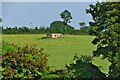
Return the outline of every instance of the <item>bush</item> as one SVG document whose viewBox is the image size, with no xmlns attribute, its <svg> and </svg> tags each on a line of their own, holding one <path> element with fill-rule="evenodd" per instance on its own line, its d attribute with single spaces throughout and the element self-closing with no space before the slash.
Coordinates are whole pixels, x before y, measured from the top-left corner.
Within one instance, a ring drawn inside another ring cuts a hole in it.
<svg viewBox="0 0 120 80">
<path fill-rule="evenodd" d="M 74 63 L 69 64 L 71 65 L 66 65 L 66 69 L 56 71 L 58 72 L 56 73 L 59 74 L 60 79 L 61 78 L 69 78 L 84 79 L 90 79 L 94 80 L 96 77 L 98 80 L 102 78 L 106 78 L 106 75 L 100 71 L 98 67 L 93 64 L 92 64 L 91 60 L 92 62 L 92 57 L 87 56 L 83 56 L 79 57 L 73 56 L 76 58 L 74 58 L 76 62 Z"/>
<path fill-rule="evenodd" d="M 22 47 L 20 46 L 12 45 L 4 43 L 3 42 L 4 47 L 5 45 L 8 46 L 8 45 L 13 46 L 11 49 L 6 51 L 4 51 L 5 48 L 2 50 L 6 53 L 2 54 L 3 59 L 2 64 L 3 71 L 2 75 L 2 79 L 37 79 L 44 78 L 49 72 L 49 67 L 47 63 L 48 59 L 47 60 L 48 55 L 43 52 L 43 48 L 39 49 L 32 47 L 31 47 L 28 45 L 22 46 Z M 17 50 L 10 50 L 13 49 L 14 46 Z"/>
</svg>

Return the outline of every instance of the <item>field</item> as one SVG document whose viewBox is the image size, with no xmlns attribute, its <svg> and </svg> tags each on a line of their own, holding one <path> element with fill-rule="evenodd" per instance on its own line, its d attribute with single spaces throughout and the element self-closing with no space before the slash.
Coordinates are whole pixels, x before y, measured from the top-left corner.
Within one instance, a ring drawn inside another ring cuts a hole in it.
<svg viewBox="0 0 120 80">
<path fill-rule="evenodd" d="M 54 66 L 57 70 L 58 69 L 64 68 L 65 65 L 71 63 L 74 55 L 76 54 L 74 53 L 77 53 L 79 57 L 81 55 L 86 55 L 90 56 L 92 55 L 92 51 L 96 49 L 96 46 L 92 45 L 91 42 L 94 38 L 94 36 L 86 36 L 70 35 L 64 35 L 64 38 L 52 39 L 42 39 L 40 38 L 47 36 L 45 35 L 31 35 L 27 34 L 23 35 L 22 34 L 20 35 L 2 35 L 2 40 L 9 43 L 19 44 L 24 45 L 24 44 L 28 44 L 32 46 L 34 46 L 34 45 L 38 48 L 44 48 L 45 53 L 49 54 L 49 55 L 48 59 L 49 57 L 48 63 L 50 66 Z M 107 60 L 102 60 L 99 58 L 94 58 L 93 62 L 95 65 L 102 66 L 101 69 L 104 73 L 107 73 L 108 72 L 108 68 L 110 64 Z"/>
</svg>

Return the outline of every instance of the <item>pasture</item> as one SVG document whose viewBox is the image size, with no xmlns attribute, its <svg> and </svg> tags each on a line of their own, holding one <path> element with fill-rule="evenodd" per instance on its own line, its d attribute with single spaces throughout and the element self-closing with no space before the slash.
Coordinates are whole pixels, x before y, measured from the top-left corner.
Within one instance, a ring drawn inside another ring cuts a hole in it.
<svg viewBox="0 0 120 80">
<path fill-rule="evenodd" d="M 74 60 L 72 60 L 74 55 L 76 54 L 74 53 L 77 53 L 79 57 L 81 55 L 86 55 L 90 56 L 92 55 L 92 51 L 96 49 L 96 46 L 92 45 L 91 42 L 94 38 L 94 36 L 88 36 L 72 35 L 64 35 L 64 38 L 50 39 L 43 39 L 41 38 L 47 36 L 45 35 L 38 35 L 34 34 L 30 35 L 31 34 L 21 34 L 19 35 L 2 35 L 2 41 L 4 41 L 10 43 L 19 44 L 21 45 L 28 44 L 32 46 L 36 46 L 38 48 L 44 48 L 45 53 L 49 54 L 48 60 L 48 64 L 51 66 L 53 66 L 57 69 L 65 68 L 64 67 L 65 65 L 70 63 Z M 103 72 L 106 73 L 108 72 L 108 68 L 110 64 L 107 60 L 102 60 L 99 58 L 94 58 L 93 63 L 96 65 L 101 66 L 103 67 L 100 67 Z"/>
</svg>

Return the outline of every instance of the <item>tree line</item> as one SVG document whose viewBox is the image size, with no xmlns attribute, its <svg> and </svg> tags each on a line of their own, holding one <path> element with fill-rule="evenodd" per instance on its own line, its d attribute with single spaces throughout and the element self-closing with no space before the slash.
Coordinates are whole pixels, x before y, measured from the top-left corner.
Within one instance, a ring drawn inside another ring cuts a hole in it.
<svg viewBox="0 0 120 80">
<path fill-rule="evenodd" d="M 86 26 L 85 22 L 82 22 L 78 24 L 82 27 L 80 29 L 76 29 L 72 26 L 68 24 L 68 23 L 72 22 L 70 20 L 72 19 L 71 12 L 67 11 L 69 10 L 64 10 L 60 15 L 63 20 L 64 21 L 54 21 L 51 23 L 49 27 L 36 27 L 32 28 L 24 26 L 23 27 L 19 27 L 15 26 L 16 27 L 5 27 L 7 28 L 1 27 L 2 29 L 2 34 L 40 34 L 55 33 L 69 34 L 76 35 L 82 35 L 80 34 L 85 35 L 86 33 L 86 36 L 89 32 L 90 27 L 88 26 Z M 0 22 L 2 22 L 2 18 L 0 18 Z"/>
<path fill-rule="evenodd" d="M 80 34 L 87 35 L 89 32 L 89 27 L 85 26 L 87 27 L 83 27 L 79 29 L 75 29 L 75 28 L 69 25 L 64 24 L 64 22 L 60 21 L 55 21 L 51 23 L 50 26 L 51 27 L 43 27 L 45 26 L 31 28 L 29 27 L 24 26 L 22 27 L 16 27 L 18 26 L 12 27 L 5 27 L 7 28 L 2 27 L 2 34 L 41 34 L 56 33 L 68 34 L 75 35 L 82 35 Z"/>
</svg>

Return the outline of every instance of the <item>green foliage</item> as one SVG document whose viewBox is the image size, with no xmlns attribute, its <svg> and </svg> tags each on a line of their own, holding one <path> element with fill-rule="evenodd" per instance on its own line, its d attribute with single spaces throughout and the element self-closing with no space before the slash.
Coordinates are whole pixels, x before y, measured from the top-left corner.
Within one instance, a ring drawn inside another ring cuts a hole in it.
<svg viewBox="0 0 120 80">
<path fill-rule="evenodd" d="M 55 21 L 51 23 L 50 26 L 51 33 L 57 33 L 70 34 L 74 34 L 75 29 L 71 26 L 69 25 L 65 25 L 64 22 L 59 21 Z"/>
<path fill-rule="evenodd" d="M 89 34 L 90 27 L 84 26 L 86 27 L 81 27 L 79 31 L 80 31 L 81 34 L 87 34 L 85 35 Z"/>
<path fill-rule="evenodd" d="M 32 47 L 31 47 L 27 45 L 20 47 L 22 46 L 16 46 L 12 45 L 12 46 L 17 48 L 17 51 L 12 50 L 6 51 L 5 52 L 2 56 L 3 57 L 2 64 L 2 68 L 4 69 L 2 74 L 3 76 L 2 80 L 3 79 L 38 79 L 42 78 L 49 73 L 49 66 L 47 64 L 48 58 L 47 60 L 48 55 L 43 52 L 43 49 L 40 49 L 40 50 L 36 48 Z M 9 44 L 4 43 L 4 46 L 6 45 L 11 45 Z M 5 47 L 3 49 L 4 51 Z"/>
<path fill-rule="evenodd" d="M 80 27 L 79 34 L 89 34 L 90 28 L 88 25 L 87 27 L 85 22 L 82 22 L 80 23 L 79 24 Z"/>
<path fill-rule="evenodd" d="M 37 48 L 41 48 L 42 47 L 46 50 L 44 51 L 50 55 L 49 58 L 48 64 L 51 66 L 53 66 L 57 69 L 60 69 L 64 67 L 66 63 L 70 63 L 71 59 L 72 59 L 75 52 L 78 53 L 79 57 L 81 55 L 86 55 L 90 56 L 92 55 L 92 51 L 96 49 L 96 46 L 91 44 L 91 42 L 95 37 L 96 36 L 91 36 L 85 35 L 87 36 L 75 35 L 64 35 L 64 38 L 52 39 L 41 39 L 41 38 L 46 36 L 47 35 L 43 35 L 29 34 L 30 35 L 26 34 L 18 34 L 14 35 L 2 35 L 2 39 L 6 42 L 16 44 L 20 45 L 18 44 L 24 45 L 22 44 L 27 44 L 32 45 L 30 46 L 36 45 Z M 108 68 L 110 64 L 106 59 L 104 60 L 97 60 L 100 59 L 96 57 L 93 61 L 94 64 L 103 66 L 104 70 L 102 70 L 103 72 L 107 74 L 108 72 Z M 59 61 L 59 65 L 58 63 Z M 105 63 L 105 67 L 104 65 Z"/>
<path fill-rule="evenodd" d="M 72 19 L 71 12 L 67 11 L 69 10 L 64 10 L 60 15 L 62 19 L 63 17 L 63 21 L 65 24 L 70 23 L 70 19 Z"/>
<path fill-rule="evenodd" d="M 116 63 L 115 68 L 113 74 L 114 72 L 114 76 L 112 76 L 118 80 L 120 77 L 120 54 L 118 53 L 117 52 L 116 59 Z M 120 53 L 120 48 L 119 51 Z"/>
<path fill-rule="evenodd" d="M 8 51 L 12 51 L 17 52 L 18 51 L 15 45 L 13 44 L 8 44 L 4 42 L 2 44 L 2 53 L 0 54 L 4 54 L 8 52 Z"/>
<path fill-rule="evenodd" d="M 103 2 L 101 3 L 97 2 L 96 5 L 93 5 L 91 4 L 89 9 L 86 10 L 86 12 L 91 14 L 93 18 L 94 22 L 90 22 L 91 30 L 90 28 L 90 33 L 91 35 L 95 35 L 96 36 L 94 40 L 92 42 L 93 44 L 97 44 L 97 48 L 96 51 L 93 52 L 93 56 L 100 56 L 102 53 L 103 59 L 106 58 L 112 63 L 110 67 L 109 68 L 109 76 L 110 78 L 114 78 L 115 76 L 115 78 L 119 75 L 120 77 L 120 74 L 117 75 L 114 73 L 118 73 L 118 71 L 116 72 L 115 67 L 116 69 L 116 64 L 118 64 L 116 57 L 120 55 L 120 50 L 119 52 L 120 48 L 120 1 L 118 2 Z"/>
<path fill-rule="evenodd" d="M 83 34 L 88 35 L 89 29 L 89 27 L 84 27 L 79 29 L 75 29 L 75 28 L 69 25 L 64 24 L 64 22 L 59 21 L 55 21 L 51 23 L 50 26 L 51 27 L 45 27 L 47 28 L 43 27 L 37 27 L 33 28 L 23 27 L 16 27 L 18 26 L 13 27 L 9 27 L 5 28 L 1 27 L 0 28 L 2 34 L 41 34 L 56 33 L 60 33 L 74 35 L 82 35 L 80 34 L 85 35 Z"/>
<path fill-rule="evenodd" d="M 2 18 L 0 18 L 0 24 L 2 22 Z"/>
<path fill-rule="evenodd" d="M 57 75 L 58 73 L 60 77 L 63 78 L 72 78 L 81 79 L 79 78 L 83 79 L 87 79 L 92 78 L 92 79 L 97 78 L 101 79 L 99 78 L 105 78 L 106 77 L 105 74 L 102 73 L 97 66 L 96 66 L 91 63 L 92 59 L 92 57 L 88 56 L 84 56 L 78 57 L 74 56 L 74 60 L 77 62 L 73 63 L 69 64 L 71 65 L 66 65 L 66 69 L 57 71 Z"/>
<path fill-rule="evenodd" d="M 85 22 L 82 22 L 78 24 L 81 25 L 79 26 L 85 27 L 86 23 L 85 25 Z"/>
</svg>

